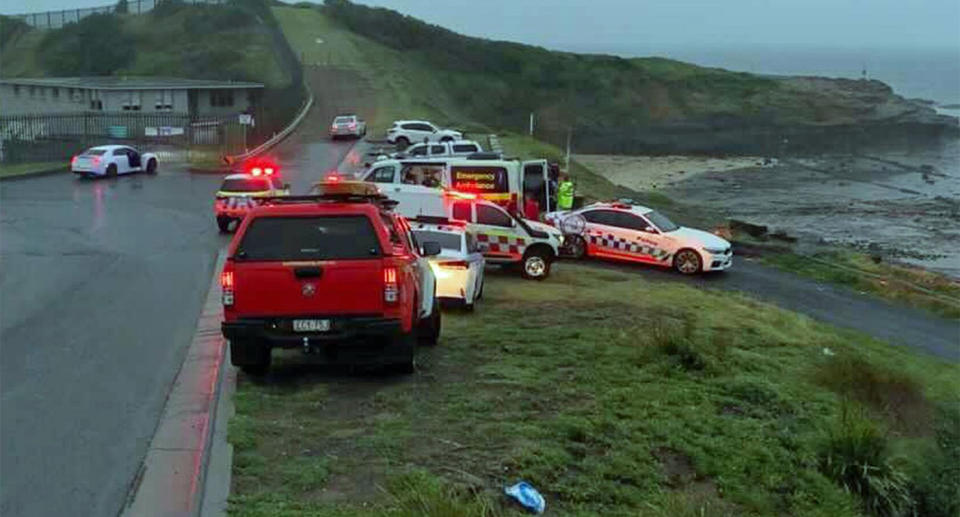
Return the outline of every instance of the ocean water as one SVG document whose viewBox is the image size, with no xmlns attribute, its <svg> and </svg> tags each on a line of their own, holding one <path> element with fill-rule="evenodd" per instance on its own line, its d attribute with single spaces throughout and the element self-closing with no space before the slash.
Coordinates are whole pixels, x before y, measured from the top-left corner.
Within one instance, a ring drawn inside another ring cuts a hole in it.
<svg viewBox="0 0 960 517">
<path fill-rule="evenodd" d="M 888 83 L 899 94 L 909 98 L 922 98 L 944 104 L 960 104 L 960 46 L 950 49 L 848 49 L 781 47 L 751 47 L 747 48 L 725 47 L 704 48 L 684 47 L 656 49 L 624 46 L 604 47 L 581 46 L 567 49 L 571 51 L 614 54 L 628 57 L 659 56 L 707 66 L 761 74 L 790 75 L 809 75 L 844 78 L 860 78 L 865 70 L 867 77 Z"/>
</svg>

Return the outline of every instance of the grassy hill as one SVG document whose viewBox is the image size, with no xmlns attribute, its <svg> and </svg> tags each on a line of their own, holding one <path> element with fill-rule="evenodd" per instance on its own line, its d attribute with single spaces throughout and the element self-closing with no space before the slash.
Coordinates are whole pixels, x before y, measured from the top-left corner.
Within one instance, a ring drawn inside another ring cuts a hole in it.
<svg viewBox="0 0 960 517">
<path fill-rule="evenodd" d="M 401 76 L 409 87 L 394 91 L 414 98 L 402 101 L 424 112 L 460 113 L 460 118 L 496 128 L 522 130 L 531 111 L 537 113 L 539 137 L 561 143 L 569 127 L 575 128 L 581 152 L 663 152 L 667 151 L 780 152 L 785 138 L 795 150 L 836 144 L 837 140 L 852 144 L 884 138 L 957 132 L 956 121 L 936 115 L 930 107 L 895 95 L 889 87 L 877 81 L 858 81 L 815 78 L 774 78 L 698 66 L 662 58 L 627 59 L 613 56 L 572 54 L 521 44 L 468 37 L 387 9 L 352 4 L 346 0 L 329 0 L 320 9 L 324 15 L 323 30 L 348 32 L 349 52 L 339 55 L 346 61 L 373 65 L 387 63 L 386 69 L 373 68 L 379 80 L 397 83 Z M 376 44 L 375 49 L 356 48 L 356 36 Z M 303 7 L 298 15 L 306 17 L 311 7 Z M 338 54 L 342 47 L 330 47 L 330 55 Z M 367 61 L 352 59 L 359 54 Z"/>
<path fill-rule="evenodd" d="M 292 80 L 278 58 L 278 51 L 262 19 L 258 19 L 257 2 L 245 2 L 226 6 L 188 5 L 172 1 L 146 15 L 97 15 L 57 30 L 19 30 L 3 40 L 0 55 L 0 73 L 4 77 L 16 77 L 106 75 L 160 75 L 196 78 L 260 81 L 270 87 L 284 87 Z M 96 66 L 104 61 L 103 51 L 120 47 L 129 54 L 110 59 L 112 66 L 105 70 Z M 13 26 L 8 18 L 0 30 Z M 106 24 L 111 30 L 102 29 Z"/>
</svg>

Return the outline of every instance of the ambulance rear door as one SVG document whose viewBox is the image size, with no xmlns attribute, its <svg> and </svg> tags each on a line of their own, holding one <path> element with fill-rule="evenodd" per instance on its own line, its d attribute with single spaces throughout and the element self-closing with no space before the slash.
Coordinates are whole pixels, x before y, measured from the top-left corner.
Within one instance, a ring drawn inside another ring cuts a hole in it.
<svg viewBox="0 0 960 517">
<path fill-rule="evenodd" d="M 549 167 L 547 159 L 522 161 L 523 193 L 523 197 L 522 202 L 525 203 L 527 199 L 532 199 L 536 201 L 541 211 L 547 211 L 549 204 L 552 203 L 549 185 Z"/>
</svg>

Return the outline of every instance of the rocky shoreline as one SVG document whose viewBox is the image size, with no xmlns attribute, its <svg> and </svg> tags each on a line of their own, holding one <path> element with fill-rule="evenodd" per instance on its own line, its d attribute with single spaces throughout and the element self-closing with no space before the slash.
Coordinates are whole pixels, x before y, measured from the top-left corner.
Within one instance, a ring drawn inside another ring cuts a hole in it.
<svg viewBox="0 0 960 517">
<path fill-rule="evenodd" d="M 714 214 L 717 219 L 736 219 L 767 226 L 770 230 L 800 238 L 798 245 L 836 244 L 858 248 L 889 259 L 913 264 L 960 279 L 960 140 L 953 139 L 938 147 L 928 145 L 914 150 L 886 150 L 882 153 L 864 154 L 824 154 L 799 158 L 789 157 L 742 167 L 744 158 L 581 156 L 577 160 L 615 183 L 639 190 L 659 191 L 683 205 Z"/>
</svg>

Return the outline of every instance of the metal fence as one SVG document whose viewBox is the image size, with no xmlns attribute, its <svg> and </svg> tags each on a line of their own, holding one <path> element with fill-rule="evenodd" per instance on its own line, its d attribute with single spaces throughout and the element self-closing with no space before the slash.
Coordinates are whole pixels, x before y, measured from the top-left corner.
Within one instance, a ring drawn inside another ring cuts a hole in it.
<svg viewBox="0 0 960 517">
<path fill-rule="evenodd" d="M 195 117 L 182 113 L 106 113 L 89 112 L 83 113 L 0 116 L 0 163 L 9 164 L 65 160 L 90 146 L 112 144 L 129 145 L 160 154 L 165 161 L 178 161 L 187 159 L 190 152 L 200 150 L 220 156 L 243 153 L 245 144 L 244 126 L 240 125 L 236 116 L 225 118 Z"/>
<path fill-rule="evenodd" d="M 58 29 L 69 23 L 76 22 L 88 16 L 95 14 L 113 13 L 117 12 L 117 3 L 109 5 L 87 8 L 70 9 L 12 15 L 11 17 L 20 19 L 32 27 L 40 29 Z M 169 0 L 127 0 L 127 14 L 140 14 L 148 12 L 164 2 Z M 184 4 L 226 4 L 230 0 L 179 0 Z"/>
</svg>

